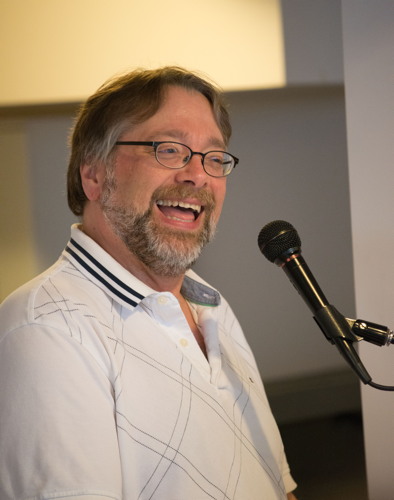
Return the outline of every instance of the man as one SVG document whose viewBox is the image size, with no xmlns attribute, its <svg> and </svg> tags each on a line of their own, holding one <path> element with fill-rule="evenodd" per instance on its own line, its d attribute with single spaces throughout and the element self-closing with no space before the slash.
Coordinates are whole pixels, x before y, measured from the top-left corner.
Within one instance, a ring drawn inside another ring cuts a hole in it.
<svg viewBox="0 0 394 500">
<path fill-rule="evenodd" d="M 71 239 L 57 264 L 10 296 L 2 306 L 0 346 L 0 499 L 16 498 L 132 499 L 198 500 L 203 499 L 284 499 L 294 488 L 281 442 L 252 353 L 229 306 L 220 294 L 190 270 L 204 245 L 213 237 L 226 192 L 226 177 L 239 161 L 226 151 L 231 129 L 226 109 L 216 88 L 196 75 L 179 68 L 168 67 L 153 71 L 136 71 L 108 82 L 89 99 L 81 110 L 73 133 L 68 178 L 68 196 L 71 209 L 82 221 L 72 227 Z"/>
</svg>

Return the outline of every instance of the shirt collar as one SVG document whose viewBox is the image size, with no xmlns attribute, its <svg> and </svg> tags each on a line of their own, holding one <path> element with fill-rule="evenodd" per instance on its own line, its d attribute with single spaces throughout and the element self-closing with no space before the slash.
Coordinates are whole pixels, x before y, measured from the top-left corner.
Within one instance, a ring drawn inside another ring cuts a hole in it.
<svg viewBox="0 0 394 500">
<path fill-rule="evenodd" d="M 71 262 L 89 279 L 95 283 L 118 302 L 130 309 L 134 309 L 146 296 L 157 292 L 146 285 L 129 272 L 88 236 L 80 230 L 79 224 L 74 224 L 71 229 L 71 237 L 63 253 L 65 257 Z M 187 271 L 181 290 L 182 295 L 191 302 L 207 306 L 216 306 L 220 304 L 220 294 L 205 283 L 192 271 Z"/>
<path fill-rule="evenodd" d="M 184 280 L 181 288 L 181 292 L 185 299 L 191 302 L 202 305 L 207 306 L 218 306 L 221 300 L 219 292 L 215 290 L 206 284 L 192 271 L 188 271 L 184 278 Z"/>
</svg>

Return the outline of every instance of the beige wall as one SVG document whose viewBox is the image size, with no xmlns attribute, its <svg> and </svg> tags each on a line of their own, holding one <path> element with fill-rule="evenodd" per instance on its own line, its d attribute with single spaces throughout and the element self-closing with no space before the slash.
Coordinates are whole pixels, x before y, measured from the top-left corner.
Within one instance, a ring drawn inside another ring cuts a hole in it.
<svg viewBox="0 0 394 500">
<path fill-rule="evenodd" d="M 137 66 L 154 67 L 169 64 L 181 65 L 204 72 L 226 89 L 277 87 L 284 84 L 285 77 L 281 15 L 279 0 L 195 0 L 191 2 L 180 0 L 115 0 L 14 0 L 0 2 L 0 58 L 1 62 L 0 105 L 78 101 L 85 98 L 110 76 Z"/>
</svg>

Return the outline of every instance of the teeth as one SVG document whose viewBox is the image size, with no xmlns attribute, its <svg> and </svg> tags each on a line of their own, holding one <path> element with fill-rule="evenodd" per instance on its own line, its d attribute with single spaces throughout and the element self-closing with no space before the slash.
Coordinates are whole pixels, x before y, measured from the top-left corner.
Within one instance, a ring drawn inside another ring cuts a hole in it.
<svg viewBox="0 0 394 500">
<path fill-rule="evenodd" d="M 163 200 L 159 200 L 155 203 L 157 203 L 157 205 L 178 207 L 177 206 L 188 209 L 191 209 L 199 214 L 201 211 L 201 206 L 199 205 L 191 204 L 180 201 Z"/>
</svg>

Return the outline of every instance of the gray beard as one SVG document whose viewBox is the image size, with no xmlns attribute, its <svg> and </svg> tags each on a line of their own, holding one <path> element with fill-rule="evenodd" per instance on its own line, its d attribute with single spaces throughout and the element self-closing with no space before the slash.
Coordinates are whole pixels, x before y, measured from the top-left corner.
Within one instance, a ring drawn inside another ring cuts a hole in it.
<svg viewBox="0 0 394 500">
<path fill-rule="evenodd" d="M 204 201 L 205 207 L 204 224 L 201 230 L 193 233 L 179 230 L 162 227 L 154 221 L 152 213 L 154 201 L 151 201 L 150 207 L 146 212 L 140 213 L 133 207 L 127 207 L 117 204 L 114 200 L 112 194 L 115 188 L 110 179 L 105 187 L 101 203 L 104 214 L 113 230 L 131 252 L 144 264 L 157 275 L 167 277 L 176 277 L 182 275 L 193 266 L 205 245 L 215 236 L 216 225 L 211 216 L 214 205 L 211 195 L 204 195 Z M 181 198 L 196 193 L 189 188 L 175 187 L 153 193 L 152 200 L 166 199 L 170 192 L 173 196 L 176 192 Z"/>
</svg>

